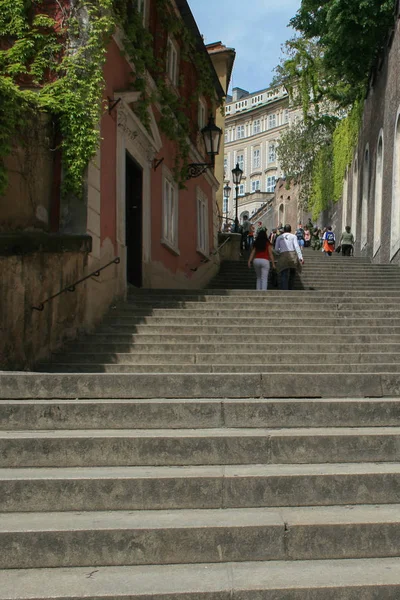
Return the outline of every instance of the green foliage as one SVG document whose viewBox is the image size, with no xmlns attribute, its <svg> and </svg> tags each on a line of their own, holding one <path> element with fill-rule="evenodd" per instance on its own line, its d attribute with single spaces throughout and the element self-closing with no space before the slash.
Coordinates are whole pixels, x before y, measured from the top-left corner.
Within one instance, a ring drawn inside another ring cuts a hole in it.
<svg viewBox="0 0 400 600">
<path fill-rule="evenodd" d="M 312 213 L 313 219 L 317 219 L 319 215 L 323 210 L 327 209 L 332 199 L 333 191 L 333 148 L 331 142 L 320 148 L 315 158 L 312 169 L 312 175 L 311 190 L 308 204 L 308 208 Z"/>
<path fill-rule="evenodd" d="M 106 57 L 106 49 L 111 35 L 118 25 L 123 32 L 125 48 L 135 67 L 134 89 L 142 93 L 136 109 L 145 126 L 149 126 L 148 106 L 156 101 L 161 108 L 160 129 L 172 140 L 177 142 L 176 173 L 177 180 L 182 183 L 185 178 L 190 146 L 188 139 L 189 119 L 184 101 L 165 79 L 165 52 L 160 59 L 154 55 L 154 40 L 142 22 L 142 18 L 132 0 L 76 0 L 63 10 L 63 21 L 61 25 L 52 17 L 39 10 L 45 7 L 46 0 L 0 0 L 0 37 L 5 43 L 0 51 L 0 91 L 2 102 L 0 109 L 0 194 L 4 192 L 8 181 L 3 159 L 10 153 L 13 144 L 24 144 L 24 131 L 37 111 L 47 112 L 52 116 L 61 134 L 63 166 L 63 193 L 82 196 L 84 173 L 91 158 L 95 155 L 100 141 L 99 122 L 103 110 L 102 95 L 104 89 L 103 68 Z M 199 83 L 191 98 L 194 103 L 201 93 L 212 98 L 215 93 L 210 66 L 203 52 L 195 51 L 195 40 L 183 24 L 170 9 L 169 0 L 156 0 L 168 31 L 172 31 L 182 45 L 182 57 L 193 61 L 199 72 Z M 156 81 L 156 91 L 148 93 L 148 71 Z"/>
<path fill-rule="evenodd" d="M 333 137 L 333 179 L 334 183 L 333 196 L 334 201 L 338 201 L 341 198 L 343 190 L 343 180 L 345 176 L 347 168 L 351 163 L 353 159 L 354 151 L 358 141 L 359 130 L 361 123 L 363 104 L 362 102 L 356 102 L 348 116 L 339 123 L 334 132 Z"/>
</svg>

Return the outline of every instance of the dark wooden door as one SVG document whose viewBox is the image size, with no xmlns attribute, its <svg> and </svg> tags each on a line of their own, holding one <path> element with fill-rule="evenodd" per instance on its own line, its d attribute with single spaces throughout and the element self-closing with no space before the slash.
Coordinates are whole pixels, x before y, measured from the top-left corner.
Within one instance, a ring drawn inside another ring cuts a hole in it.
<svg viewBox="0 0 400 600">
<path fill-rule="evenodd" d="M 140 288 L 142 285 L 142 243 L 143 233 L 142 229 L 143 187 L 143 172 L 141 168 L 127 152 L 126 157 L 126 235 L 127 257 L 127 282 Z"/>
</svg>

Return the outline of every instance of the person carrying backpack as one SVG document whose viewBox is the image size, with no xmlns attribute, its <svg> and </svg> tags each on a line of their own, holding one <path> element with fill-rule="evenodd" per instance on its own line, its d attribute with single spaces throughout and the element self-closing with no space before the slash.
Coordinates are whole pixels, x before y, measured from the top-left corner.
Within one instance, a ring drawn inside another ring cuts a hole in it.
<svg viewBox="0 0 400 600">
<path fill-rule="evenodd" d="M 328 226 L 323 236 L 323 249 L 325 254 L 329 256 L 332 256 L 332 254 L 335 249 L 335 244 L 336 240 L 335 235 L 332 230 L 332 226 Z"/>
</svg>

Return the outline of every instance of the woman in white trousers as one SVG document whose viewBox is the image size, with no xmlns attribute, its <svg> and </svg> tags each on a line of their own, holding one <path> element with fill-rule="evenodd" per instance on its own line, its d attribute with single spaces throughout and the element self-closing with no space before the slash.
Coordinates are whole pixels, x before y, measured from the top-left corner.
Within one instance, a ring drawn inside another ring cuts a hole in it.
<svg viewBox="0 0 400 600">
<path fill-rule="evenodd" d="M 271 263 L 275 270 L 275 262 L 272 250 L 272 246 L 267 237 L 266 230 L 262 229 L 258 234 L 248 261 L 249 269 L 253 263 L 257 278 L 257 282 L 256 289 L 262 291 L 266 291 L 268 287 L 268 277 Z"/>
</svg>

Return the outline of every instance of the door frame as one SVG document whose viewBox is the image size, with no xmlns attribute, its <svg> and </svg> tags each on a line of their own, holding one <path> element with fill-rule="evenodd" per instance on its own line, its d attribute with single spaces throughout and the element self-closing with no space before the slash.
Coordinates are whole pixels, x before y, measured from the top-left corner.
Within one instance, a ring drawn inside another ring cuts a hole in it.
<svg viewBox="0 0 400 600">
<path fill-rule="evenodd" d="M 145 279 L 146 265 L 151 262 L 151 241 L 152 237 L 151 226 L 151 180 L 153 160 L 161 148 L 162 142 L 155 121 L 154 116 L 150 108 L 151 116 L 151 130 L 156 139 L 152 138 L 128 105 L 129 99 L 129 93 L 123 93 L 118 106 L 117 129 L 117 148 L 116 167 L 117 173 L 116 184 L 117 204 L 116 208 L 117 230 L 117 242 L 123 249 L 126 263 L 126 155 L 127 151 L 142 169 L 143 173 L 142 208 L 142 275 Z"/>
</svg>

